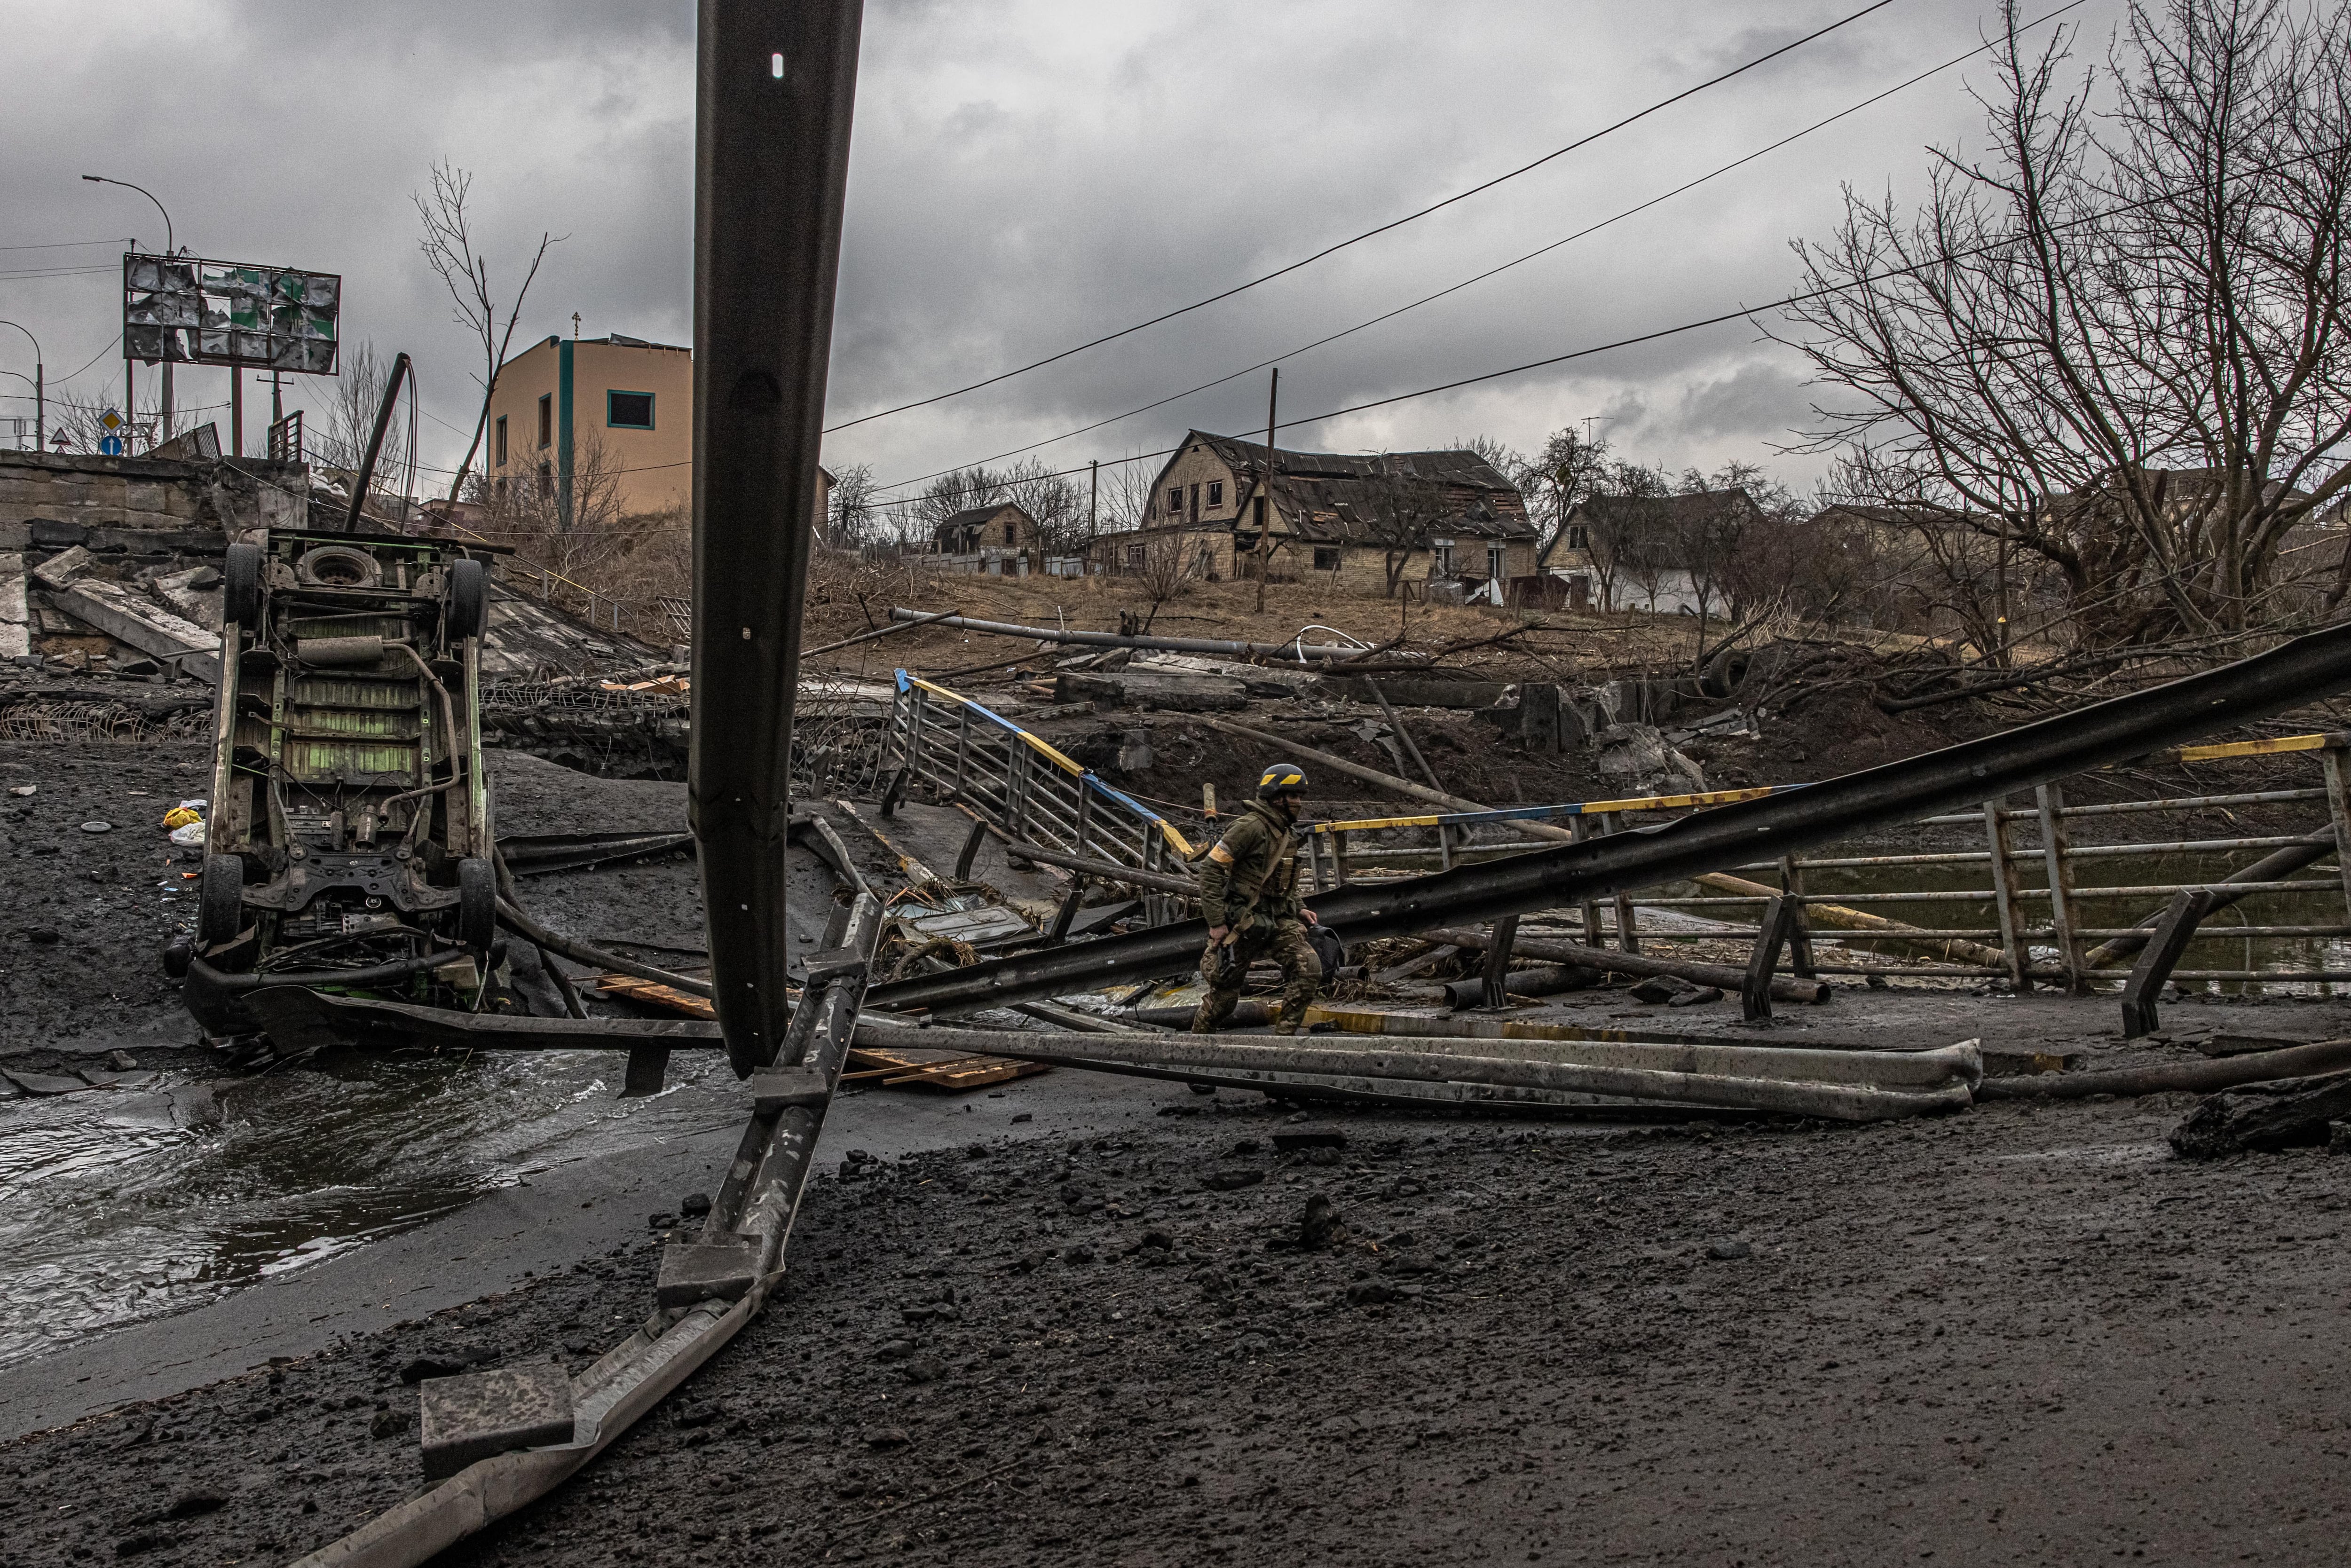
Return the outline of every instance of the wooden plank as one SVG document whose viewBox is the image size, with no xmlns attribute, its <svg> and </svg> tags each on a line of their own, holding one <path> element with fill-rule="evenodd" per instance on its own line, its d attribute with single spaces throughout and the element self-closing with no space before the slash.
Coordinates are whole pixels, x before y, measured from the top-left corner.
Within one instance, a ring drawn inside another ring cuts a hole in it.
<svg viewBox="0 0 2351 1568">
<path fill-rule="evenodd" d="M 597 987 L 601 994 L 705 1019 L 716 1019 L 715 1007 L 710 1000 L 665 986 L 631 977 L 609 974 L 599 977 Z"/>
</svg>

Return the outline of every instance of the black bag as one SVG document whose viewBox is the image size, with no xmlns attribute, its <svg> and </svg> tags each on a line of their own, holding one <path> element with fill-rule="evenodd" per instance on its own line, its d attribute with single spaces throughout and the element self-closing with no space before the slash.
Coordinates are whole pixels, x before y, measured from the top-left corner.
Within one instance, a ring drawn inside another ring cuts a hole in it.
<svg viewBox="0 0 2351 1568">
<path fill-rule="evenodd" d="M 1344 959 L 1344 946 L 1338 936 L 1327 925 L 1319 923 L 1307 926 L 1307 937 L 1317 956 L 1325 977 L 1334 977 Z"/>
</svg>

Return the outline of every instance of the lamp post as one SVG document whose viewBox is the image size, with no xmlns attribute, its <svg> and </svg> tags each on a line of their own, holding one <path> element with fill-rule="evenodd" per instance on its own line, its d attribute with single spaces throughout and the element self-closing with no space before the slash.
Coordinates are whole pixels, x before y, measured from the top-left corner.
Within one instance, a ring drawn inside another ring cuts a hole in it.
<svg viewBox="0 0 2351 1568">
<path fill-rule="evenodd" d="M 153 193 L 131 183 L 102 176 L 86 174 L 81 177 L 85 182 L 116 185 L 133 190 L 154 204 L 166 223 L 167 237 L 166 256 L 176 256 L 175 234 L 168 211 Z M 172 434 L 173 376 L 172 363 L 167 350 L 162 360 L 161 415 L 162 434 L 167 441 Z M 126 416 L 135 419 L 135 406 L 126 409 Z M 128 378 L 126 374 L 126 403 L 132 402 L 128 393 Z M 129 361 L 128 346 L 126 341 L 126 367 Z"/>
<path fill-rule="evenodd" d="M 36 451 L 43 450 L 46 444 L 45 408 L 45 372 L 42 361 L 44 356 L 37 340 L 29 329 L 11 320 L 0 320 L 0 326 L 13 327 L 25 333 L 33 343 L 36 354 L 36 372 L 32 379 L 36 389 L 37 416 L 37 432 Z"/>
</svg>

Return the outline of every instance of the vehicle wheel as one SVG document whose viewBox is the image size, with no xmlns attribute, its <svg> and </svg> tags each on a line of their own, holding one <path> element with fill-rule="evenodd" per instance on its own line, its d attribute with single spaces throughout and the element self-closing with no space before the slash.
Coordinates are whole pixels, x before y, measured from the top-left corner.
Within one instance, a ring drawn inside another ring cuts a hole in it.
<svg viewBox="0 0 2351 1568">
<path fill-rule="evenodd" d="M 469 559 L 454 561 L 449 577 L 448 635 L 453 642 L 478 635 L 484 629 L 486 617 L 486 572 L 481 562 Z"/>
<path fill-rule="evenodd" d="M 223 617 L 249 630 L 257 627 L 261 611 L 264 555 L 257 546 L 237 542 L 227 547 L 223 570 Z"/>
<path fill-rule="evenodd" d="M 465 946 L 486 954 L 495 940 L 496 911 L 496 874 L 490 860 L 475 857 L 458 861 L 459 916 L 458 939 Z"/>
<path fill-rule="evenodd" d="M 214 854 L 206 856 L 201 879 L 198 931 L 199 944 L 207 948 L 234 939 L 243 928 L 242 893 L 244 883 L 244 863 L 235 854 Z"/>
</svg>

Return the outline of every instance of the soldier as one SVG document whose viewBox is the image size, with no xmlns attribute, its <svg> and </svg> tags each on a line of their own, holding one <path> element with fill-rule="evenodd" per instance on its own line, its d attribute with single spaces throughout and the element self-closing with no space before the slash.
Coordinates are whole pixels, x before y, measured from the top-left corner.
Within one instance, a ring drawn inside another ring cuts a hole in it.
<svg viewBox="0 0 2351 1568">
<path fill-rule="evenodd" d="M 1317 916 L 1301 904 L 1296 840 L 1290 831 L 1303 806 L 1307 781 L 1301 768 L 1278 764 L 1262 773 L 1254 800 L 1199 864 L 1200 903 L 1210 929 L 1200 968 L 1208 987 L 1192 1022 L 1193 1032 L 1213 1032 L 1231 1017 L 1250 964 L 1258 956 L 1270 956 L 1280 965 L 1286 982 L 1274 1031 L 1281 1035 L 1297 1034 L 1324 972 L 1305 929 Z"/>
</svg>

